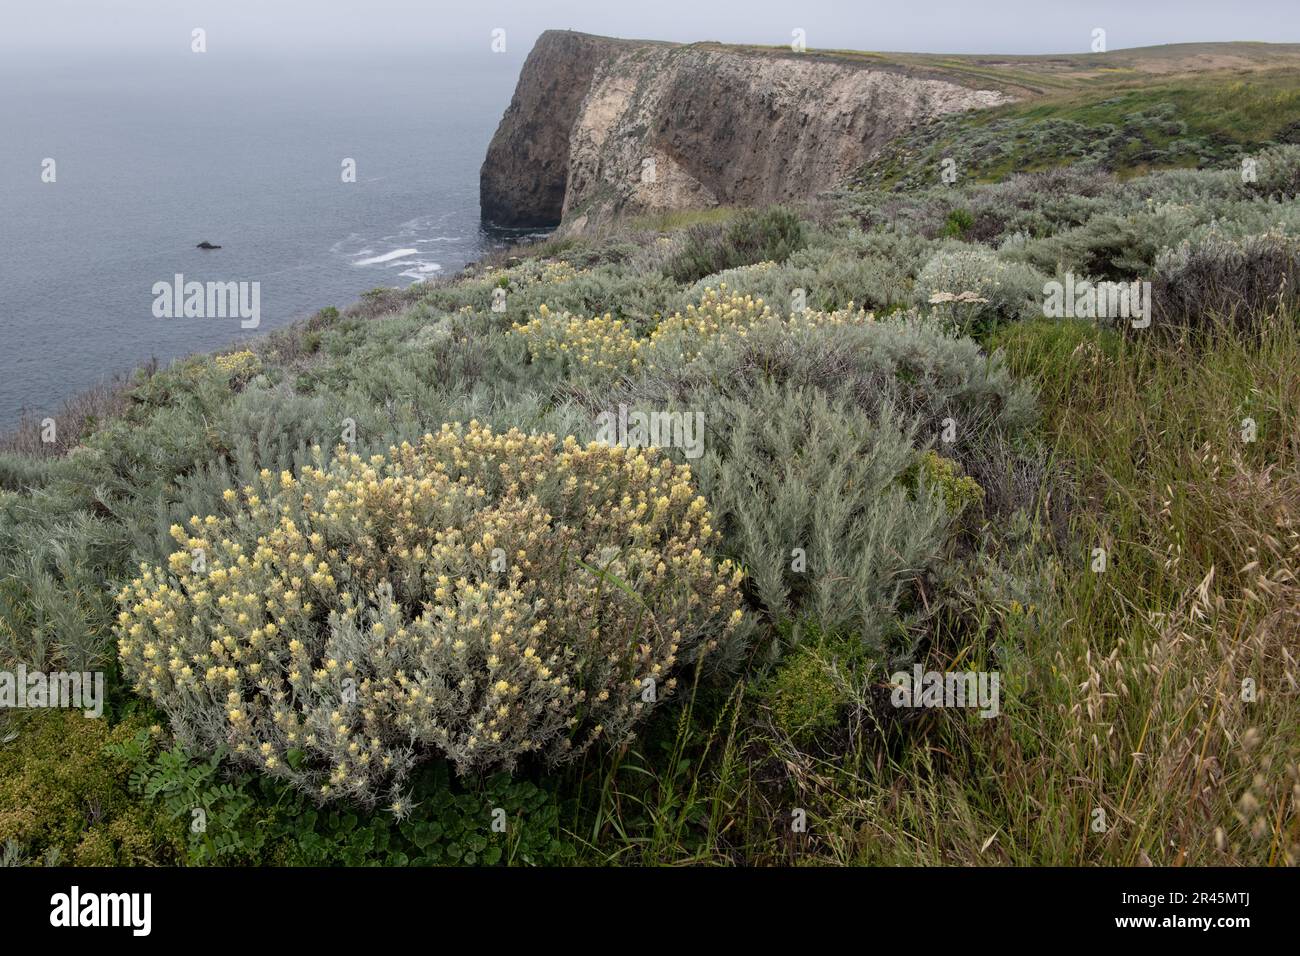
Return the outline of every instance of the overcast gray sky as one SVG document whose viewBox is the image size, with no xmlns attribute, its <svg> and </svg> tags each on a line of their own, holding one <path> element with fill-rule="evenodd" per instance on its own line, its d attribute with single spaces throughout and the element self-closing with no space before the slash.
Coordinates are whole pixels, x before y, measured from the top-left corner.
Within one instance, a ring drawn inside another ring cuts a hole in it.
<svg viewBox="0 0 1300 956">
<path fill-rule="evenodd" d="M 1088 51 L 1093 28 L 1105 28 L 1109 48 L 1204 40 L 1300 41 L 1300 2 L 1294 0 L 986 0 L 636 0 L 254 0 L 6 0 L 0 10 L 0 51 L 59 57 L 86 57 L 112 52 L 139 53 L 187 45 L 192 27 L 207 29 L 211 52 L 284 53 L 466 51 L 487 46 L 493 28 L 505 29 L 509 54 L 525 53 L 540 30 L 566 28 L 611 35 L 689 41 L 789 43 L 792 29 L 804 29 L 809 47 L 932 52 L 1041 53 Z"/>
</svg>

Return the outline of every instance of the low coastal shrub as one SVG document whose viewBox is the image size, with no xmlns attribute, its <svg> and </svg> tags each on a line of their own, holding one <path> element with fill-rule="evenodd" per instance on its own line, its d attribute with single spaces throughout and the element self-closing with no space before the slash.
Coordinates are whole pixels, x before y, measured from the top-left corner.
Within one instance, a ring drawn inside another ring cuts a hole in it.
<svg viewBox="0 0 1300 956">
<path fill-rule="evenodd" d="M 59 495 L 42 488 L 27 497 L 0 492 L 0 666 L 10 667 L 20 662 L 32 668 L 78 670 L 101 666 L 113 656 L 105 638 L 112 618 L 111 579 L 105 569 L 124 557 L 127 549 L 120 527 L 79 508 Z"/>
<path fill-rule="evenodd" d="M 1300 146 L 1293 140 L 1291 144 L 1277 146 L 1260 152 L 1254 170 L 1254 178 L 1246 177 L 1240 187 L 1251 194 L 1282 202 L 1296 199 L 1300 194 Z"/>
<path fill-rule="evenodd" d="M 462 774 L 509 768 L 531 753 L 559 761 L 580 754 L 598 740 L 624 741 L 654 703 L 672 694 L 678 671 L 741 637 L 740 570 L 709 556 L 718 534 L 689 470 L 651 451 L 492 431 L 473 423 L 451 426 L 367 460 L 347 452 L 294 474 L 265 472 L 254 485 L 226 492 L 228 510 L 172 529 L 179 545 L 166 568 L 146 566 L 120 593 L 117 632 L 123 668 L 137 690 L 166 711 L 182 744 L 206 753 L 228 745 L 235 760 L 307 789 L 321 800 L 348 797 L 369 803 L 388 792 L 399 805 L 412 767 L 436 755 L 451 759 Z"/>
<path fill-rule="evenodd" d="M 742 397 L 717 398 L 710 409 L 723 426 L 701 461 L 700 474 L 729 547 L 749 572 L 757 596 L 775 622 L 786 623 L 800 617 L 815 622 L 823 632 L 853 631 L 879 653 L 900 651 L 882 646 L 889 621 L 910 611 L 916 583 L 940 556 L 949 518 L 939 502 L 927 495 L 914 496 L 903 479 L 915 463 L 915 427 L 885 406 L 873 420 L 815 390 L 764 383 Z"/>
<path fill-rule="evenodd" d="M 855 304 L 867 309 L 882 312 L 907 305 L 910 301 L 915 258 L 922 255 L 924 247 L 905 240 L 895 244 L 887 234 L 876 234 L 807 248 L 795 254 L 783 265 L 767 262 L 716 273 L 701 280 L 689 289 L 689 295 L 697 299 L 704 289 L 725 287 L 729 292 L 760 298 L 787 313 L 805 308 L 826 311 L 848 309 Z"/>
<path fill-rule="evenodd" d="M 1185 242 L 1161 255 L 1152 285 L 1153 323 L 1158 334 L 1177 334 L 1182 331 L 1205 333 L 1225 324 L 1242 331 L 1256 331 L 1266 317 L 1296 303 L 1300 278 L 1300 238 L 1275 233 L 1237 238 L 1212 233 L 1195 242 Z"/>
<path fill-rule="evenodd" d="M 219 371 L 225 374 L 232 385 L 241 385 L 247 382 L 262 370 L 262 364 L 257 354 L 250 350 L 246 349 L 216 356 L 214 363 Z"/>
<path fill-rule="evenodd" d="M 859 415 L 873 421 L 889 406 L 905 421 L 917 421 L 917 434 L 922 442 L 952 438 L 945 453 L 964 462 L 977 455 L 992 435 L 1021 433 L 1034 421 L 1034 400 L 1029 390 L 1015 382 L 999 354 L 987 354 L 971 339 L 954 335 L 939 323 L 913 313 L 875 321 L 866 313 L 807 313 L 784 321 L 777 318 L 753 323 L 742 334 L 720 335 L 703 347 L 695 359 L 673 370 L 661 362 L 659 376 L 642 384 L 639 400 L 662 403 L 675 398 L 690 407 L 708 408 L 719 397 L 736 397 L 759 407 L 755 389 L 768 382 L 822 391 L 831 400 L 848 402 Z"/>
<path fill-rule="evenodd" d="M 514 327 L 513 332 L 526 341 L 530 355 L 534 361 L 543 361 L 557 365 L 556 375 L 597 379 L 616 377 L 636 370 L 641 361 L 638 354 L 643 342 L 629 324 L 608 314 L 591 318 L 580 317 L 567 313 L 554 313 L 543 303 L 536 317 Z"/>
<path fill-rule="evenodd" d="M 955 246 L 942 250 L 929 260 L 918 276 L 916 284 L 917 305 L 944 305 L 964 333 L 978 336 L 1004 322 L 1019 320 L 1040 309 L 1046 277 L 1026 264 L 1005 261 L 986 248 L 978 246 L 961 247 Z"/>
<path fill-rule="evenodd" d="M 1163 208 L 1142 214 L 1103 214 L 1092 217 L 1084 224 L 1057 232 L 1053 236 L 1028 243 L 1021 257 L 1044 272 L 1068 271 L 1095 280 L 1121 281 L 1149 275 L 1158 251 L 1167 243 L 1176 242 L 1196 224 L 1196 218 L 1180 208 Z M 1041 296 L 1041 284 L 1037 291 Z"/>
<path fill-rule="evenodd" d="M 807 243 L 805 228 L 799 216 L 792 211 L 780 207 L 761 211 L 746 210 L 724 224 L 696 225 L 687 230 L 682 246 L 666 265 L 665 273 L 677 283 L 690 283 L 721 271 L 766 261 L 782 263 Z"/>
</svg>

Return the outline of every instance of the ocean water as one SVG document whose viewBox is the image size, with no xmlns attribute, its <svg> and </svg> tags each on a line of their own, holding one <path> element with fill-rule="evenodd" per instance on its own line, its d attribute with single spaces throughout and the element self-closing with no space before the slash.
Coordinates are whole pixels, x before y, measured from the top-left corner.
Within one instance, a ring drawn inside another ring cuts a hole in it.
<svg viewBox="0 0 1300 956">
<path fill-rule="evenodd" d="M 23 414 L 54 415 L 63 399 L 155 357 L 161 361 L 238 344 L 331 305 L 344 307 L 370 288 L 411 284 L 454 272 L 512 236 L 486 232 L 479 223 L 478 172 L 489 141 L 513 90 L 523 55 L 446 54 L 394 59 L 288 58 L 237 59 L 182 53 L 165 57 L 66 61 L 38 57 L 0 64 L 0 432 L 12 428 Z M 259 326 L 238 317 L 157 317 L 154 284 L 174 282 L 177 274 L 186 281 L 258 284 Z M 355 160 L 355 182 L 343 182 L 343 162 Z M 55 182 L 42 182 L 46 159 L 54 159 Z M 203 240 L 223 247 L 210 252 L 195 248 Z"/>
</svg>

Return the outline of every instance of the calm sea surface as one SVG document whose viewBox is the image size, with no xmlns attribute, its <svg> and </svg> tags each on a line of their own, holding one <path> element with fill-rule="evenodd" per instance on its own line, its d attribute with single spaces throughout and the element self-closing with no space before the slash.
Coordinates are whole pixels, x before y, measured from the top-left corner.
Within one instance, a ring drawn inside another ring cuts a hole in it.
<svg viewBox="0 0 1300 956">
<path fill-rule="evenodd" d="M 503 240 L 480 229 L 477 182 L 485 149 L 513 89 L 523 55 L 458 55 L 399 60 L 285 59 L 237 60 L 183 53 L 148 62 L 130 60 L 0 63 L 0 431 L 9 430 L 25 411 L 43 417 L 76 392 L 155 357 L 164 360 L 243 342 L 330 305 L 345 306 L 371 287 L 406 285 L 453 272 Z M 179 275 L 187 281 L 257 282 L 260 295 L 260 327 L 246 330 L 238 318 L 156 318 L 153 286 Z M 342 182 L 344 160 L 356 161 L 356 182 Z M 54 159 L 55 182 L 41 181 L 46 159 Z M 223 246 L 214 252 L 194 248 L 202 240 Z"/>
</svg>

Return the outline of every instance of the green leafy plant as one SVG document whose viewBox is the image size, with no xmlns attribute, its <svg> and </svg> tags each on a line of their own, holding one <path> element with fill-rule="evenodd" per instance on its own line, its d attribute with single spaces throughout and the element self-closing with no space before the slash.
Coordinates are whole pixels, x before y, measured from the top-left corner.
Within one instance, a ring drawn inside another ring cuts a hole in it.
<svg viewBox="0 0 1300 956">
<path fill-rule="evenodd" d="M 192 865 L 245 865 L 257 863 L 300 866 L 555 865 L 573 858 L 573 845 L 561 839 L 558 804 L 551 793 L 528 781 L 499 774 L 467 787 L 455 782 L 446 763 L 427 765 L 413 779 L 411 804 L 399 814 L 340 806 L 320 807 L 294 787 L 232 767 L 221 754 L 194 758 L 175 743 L 164 749 L 147 730 L 110 748 L 110 753 L 131 765 L 130 784 L 135 794 L 186 829 L 185 860 Z"/>
<path fill-rule="evenodd" d="M 88 719 L 77 711 L 55 711 L 30 714 L 0 725 L 0 845 L 9 846 L 13 862 L 40 861 L 80 866 L 145 865 L 175 861 L 181 845 L 180 828 L 132 792 L 130 762 L 113 748 L 150 733 L 138 716 L 112 726 L 108 719 Z"/>
<path fill-rule="evenodd" d="M 677 282 L 689 283 L 721 271 L 765 261 L 784 262 L 794 252 L 804 247 L 807 241 L 803 224 L 794 212 L 779 207 L 763 211 L 747 210 L 721 225 L 697 225 L 687 230 L 683 245 L 666 266 L 666 273 Z"/>
<path fill-rule="evenodd" d="M 951 211 L 946 219 L 943 235 L 951 238 L 964 239 L 974 224 L 974 215 L 967 209 L 959 208 Z"/>
</svg>

